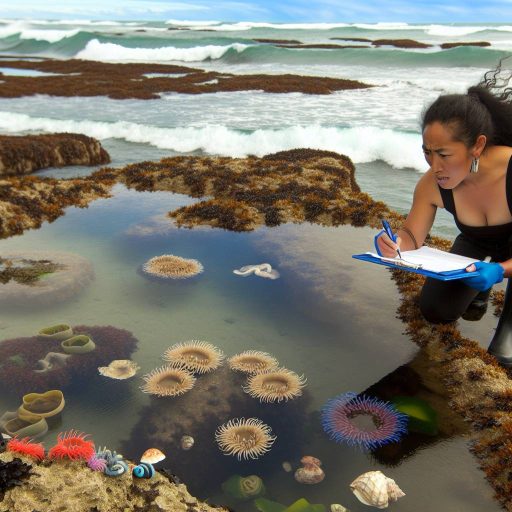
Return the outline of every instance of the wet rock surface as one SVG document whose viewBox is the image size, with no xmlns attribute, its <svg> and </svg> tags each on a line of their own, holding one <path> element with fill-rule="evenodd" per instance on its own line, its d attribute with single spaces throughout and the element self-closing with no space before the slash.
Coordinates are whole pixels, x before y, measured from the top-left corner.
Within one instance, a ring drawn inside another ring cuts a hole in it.
<svg viewBox="0 0 512 512">
<path fill-rule="evenodd" d="M 281 75 L 234 75 L 226 73 L 208 72 L 197 69 L 180 66 L 157 64 L 115 64 L 71 59 L 66 61 L 48 60 L 35 61 L 11 60 L 3 62 L 3 67 L 58 73 L 51 76 L 23 76 L 1 75 L 0 97 L 17 97 L 44 94 L 55 96 L 107 96 L 114 99 L 158 99 L 162 93 L 171 92 L 193 94 L 256 90 L 272 93 L 299 92 L 309 94 L 329 94 L 335 91 L 372 87 L 370 85 L 355 80 L 285 74 Z M 166 76 L 145 76 L 152 73 Z"/>
<path fill-rule="evenodd" d="M 0 176 L 27 174 L 40 169 L 51 167 L 60 167 L 72 165 L 97 165 L 109 163 L 110 157 L 98 140 L 81 134 L 63 133 L 58 134 L 15 136 L 0 136 Z"/>
</svg>

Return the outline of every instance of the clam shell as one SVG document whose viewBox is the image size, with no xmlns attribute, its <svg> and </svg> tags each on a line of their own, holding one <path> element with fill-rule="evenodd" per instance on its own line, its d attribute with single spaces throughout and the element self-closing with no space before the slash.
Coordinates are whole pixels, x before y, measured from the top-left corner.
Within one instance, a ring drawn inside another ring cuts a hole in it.
<svg viewBox="0 0 512 512">
<path fill-rule="evenodd" d="M 183 435 L 180 441 L 180 445 L 183 450 L 189 450 L 193 446 L 195 441 L 193 437 L 188 435 Z"/>
<path fill-rule="evenodd" d="M 297 469 L 294 475 L 295 479 L 300 483 L 305 484 L 315 484 L 320 482 L 324 479 L 325 475 L 324 471 L 320 467 L 312 465 L 307 467 L 301 467 Z"/>
<path fill-rule="evenodd" d="M 390 501 L 395 501 L 399 498 L 405 495 L 395 482 L 395 481 L 387 477 L 380 471 L 370 471 L 359 476 L 349 485 L 357 498 L 363 503 L 380 509 L 387 508 Z"/>
<path fill-rule="evenodd" d="M 331 512 L 349 512 L 347 508 L 346 508 L 340 504 L 331 504 L 330 507 Z"/>
<path fill-rule="evenodd" d="M 164 459 L 165 459 L 165 454 L 164 454 L 158 449 L 154 448 L 150 448 L 145 451 L 141 457 L 140 462 L 142 463 L 151 464 L 155 464 L 160 461 Z"/>
</svg>

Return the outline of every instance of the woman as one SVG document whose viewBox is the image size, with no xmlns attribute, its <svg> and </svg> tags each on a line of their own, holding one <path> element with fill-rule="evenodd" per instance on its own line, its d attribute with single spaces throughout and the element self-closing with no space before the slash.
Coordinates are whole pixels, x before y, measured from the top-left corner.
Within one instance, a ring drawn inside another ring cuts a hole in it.
<svg viewBox="0 0 512 512">
<path fill-rule="evenodd" d="M 420 297 L 421 312 L 432 323 L 448 323 L 479 309 L 482 316 L 485 310 L 492 285 L 512 275 L 512 106 L 510 89 L 498 94 L 501 69 L 501 63 L 494 72 L 488 72 L 478 86 L 470 87 L 466 94 L 443 95 L 437 98 L 424 113 L 422 123 L 423 151 L 430 168 L 417 183 L 410 212 L 395 241 L 384 233 L 377 238 L 376 243 L 383 256 L 396 257 L 398 248 L 405 251 L 421 247 L 431 228 L 438 208 L 444 208 L 453 214 L 459 232 L 450 252 L 482 260 L 490 258 L 490 262 L 479 262 L 467 268 L 469 278 L 445 282 L 427 278 Z M 476 269 L 480 272 L 477 277 L 469 274 Z"/>
</svg>

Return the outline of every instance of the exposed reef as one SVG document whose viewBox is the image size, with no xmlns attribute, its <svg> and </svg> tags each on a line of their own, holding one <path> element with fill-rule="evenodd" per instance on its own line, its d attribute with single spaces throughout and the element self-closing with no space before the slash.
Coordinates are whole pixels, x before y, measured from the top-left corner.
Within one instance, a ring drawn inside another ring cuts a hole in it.
<svg viewBox="0 0 512 512">
<path fill-rule="evenodd" d="M 112 183 L 101 183 L 88 177 L 63 180 L 32 176 L 23 176 L 21 177 L 6 177 L 0 180 L 0 238 L 21 234 L 26 229 L 40 227 L 44 221 L 51 222 L 64 214 L 64 210 L 67 206 L 86 207 L 91 200 L 103 197 L 108 197 Z"/>
<path fill-rule="evenodd" d="M 77 254 L 53 251 L 36 251 L 16 252 L 2 251 L 0 259 L 0 304 L 4 306 L 50 305 L 71 298 L 86 286 L 95 277 L 92 265 L 86 258 Z"/>
<path fill-rule="evenodd" d="M 101 472 L 90 470 L 83 461 L 52 461 L 46 460 L 38 463 L 27 457 L 20 457 L 23 462 L 31 465 L 29 474 L 19 481 L 18 486 L 7 488 L 0 502 L 1 509 L 11 512 L 21 512 L 59 510 L 72 510 L 76 512 L 127 512 L 131 511 L 178 512 L 222 512 L 228 509 L 203 503 L 190 495 L 185 485 L 175 482 L 158 472 L 150 479 L 133 478 L 129 472 L 115 478 L 107 476 Z M 5 452 L 0 455 L 0 466 L 11 462 L 16 454 Z"/>
<path fill-rule="evenodd" d="M 96 346 L 93 351 L 82 354 L 74 354 L 67 358 L 65 363 L 45 372 L 36 372 L 40 365 L 38 361 L 44 358 L 50 352 L 57 352 L 61 350 L 60 342 L 38 336 L 5 340 L 0 343 L 0 386 L 10 390 L 12 394 L 22 395 L 31 392 L 41 392 L 50 389 L 64 389 L 69 386 L 79 386 L 97 376 L 99 366 L 105 366 L 115 359 L 129 359 L 136 347 L 138 341 L 130 332 L 110 326 L 82 326 L 73 327 L 74 334 L 86 334 L 92 338 Z"/>
<path fill-rule="evenodd" d="M 3 67 L 59 73 L 51 76 L 27 76 L 1 75 L 0 97 L 17 97 L 44 94 L 55 96 L 107 96 L 113 99 L 158 99 L 162 93 L 171 92 L 193 94 L 255 90 L 273 93 L 301 92 L 307 94 L 329 94 L 338 90 L 367 88 L 372 86 L 355 80 L 284 74 L 286 75 L 235 75 L 180 66 L 158 64 L 110 63 L 76 60 L 49 60 L 34 61 L 10 60 L 3 63 Z"/>
<path fill-rule="evenodd" d="M 16 136 L 0 135 L 0 176 L 26 174 L 48 167 L 61 167 L 71 165 L 96 165 L 109 163 L 111 158 L 96 139 L 81 134 L 63 133 L 56 134 Z"/>
<path fill-rule="evenodd" d="M 421 42 L 410 39 L 379 39 L 373 40 L 365 38 L 350 38 L 330 37 L 331 40 L 351 41 L 360 42 L 366 42 L 370 43 L 374 46 L 380 47 L 381 46 L 391 46 L 399 48 L 412 48 L 421 49 L 434 47 L 436 45 Z M 487 47 L 492 45 L 488 42 L 484 41 L 477 41 L 475 42 L 449 42 L 440 44 L 441 49 L 448 49 L 460 46 L 466 46 Z"/>
</svg>

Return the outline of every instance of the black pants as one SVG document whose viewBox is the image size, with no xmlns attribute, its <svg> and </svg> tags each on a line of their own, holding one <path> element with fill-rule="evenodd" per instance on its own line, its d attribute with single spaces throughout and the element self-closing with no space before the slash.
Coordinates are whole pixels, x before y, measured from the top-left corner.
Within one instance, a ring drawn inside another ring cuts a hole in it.
<svg viewBox="0 0 512 512">
<path fill-rule="evenodd" d="M 449 281 L 442 281 L 431 278 L 427 278 L 420 295 L 420 310 L 427 321 L 433 323 L 448 323 L 453 322 L 460 318 L 474 299 L 487 300 L 492 289 L 481 292 L 468 286 L 459 280 Z M 497 262 L 504 261 L 510 257 L 510 247 L 508 243 L 500 248 L 495 246 L 486 247 L 476 242 L 465 235 L 460 234 L 455 240 L 450 251 L 452 253 L 482 260 L 487 256 L 491 256 L 492 260 Z"/>
</svg>

